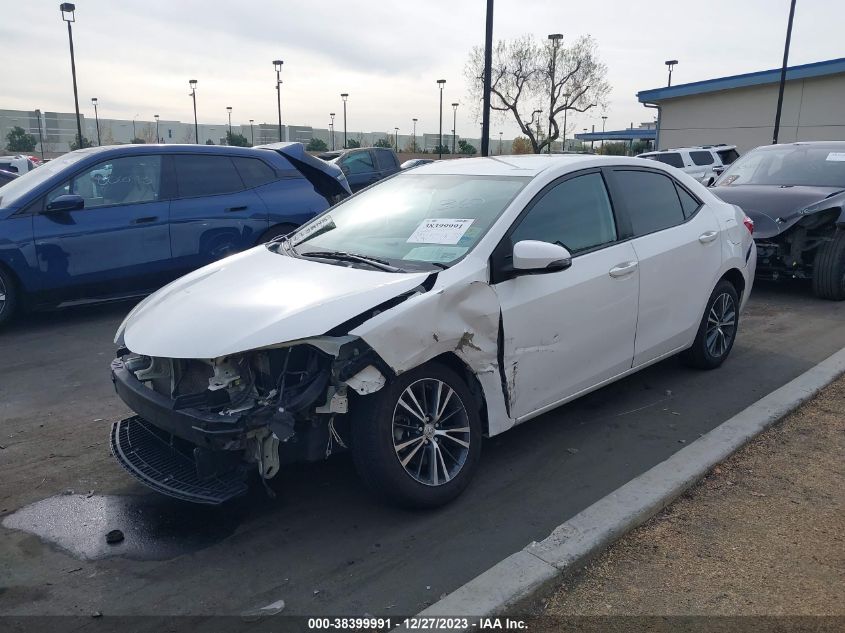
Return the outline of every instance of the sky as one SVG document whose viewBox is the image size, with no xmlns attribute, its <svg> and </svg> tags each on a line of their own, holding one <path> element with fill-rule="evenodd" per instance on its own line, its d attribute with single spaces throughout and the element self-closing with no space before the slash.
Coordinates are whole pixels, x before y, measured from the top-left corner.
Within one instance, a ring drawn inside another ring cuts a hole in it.
<svg viewBox="0 0 845 633">
<path fill-rule="evenodd" d="M 100 117 L 150 120 L 156 112 L 164 120 L 193 120 L 188 79 L 198 79 L 197 106 L 200 123 L 224 123 L 231 105 L 233 125 L 277 121 L 274 59 L 283 59 L 282 114 L 284 124 L 328 127 L 330 112 L 337 112 L 336 129 L 342 129 L 341 92 L 348 92 L 348 130 L 410 133 L 413 117 L 419 118 L 417 133 L 438 131 L 438 79 L 444 78 L 444 131 L 451 128 L 451 102 L 458 101 L 457 134 L 478 138 L 480 124 L 470 106 L 463 72 L 471 47 L 483 44 L 486 0 L 421 0 L 414 2 L 359 0 L 296 2 L 289 0 L 77 0 L 73 30 L 81 111 L 92 117 L 91 97 L 98 97 Z M 637 103 L 635 92 L 666 85 L 665 59 L 678 59 L 672 84 L 780 67 L 790 0 L 580 0 L 495 0 L 494 39 L 510 39 L 528 33 L 544 40 L 549 32 L 562 32 L 566 43 L 585 33 L 594 36 L 612 88 L 606 109 L 569 117 L 570 131 L 601 126 L 601 114 L 608 115 L 607 130 L 653 120 L 653 112 Z M 74 111 L 67 32 L 55 0 L 1 1 L 0 38 L 7 53 L 0 70 L 0 108 L 68 112 Z M 845 57 L 845 3 L 841 0 L 797 0 L 789 65 Z M 492 121 L 491 137 L 502 131 L 507 139 L 519 133 L 514 121 L 499 116 Z"/>
</svg>

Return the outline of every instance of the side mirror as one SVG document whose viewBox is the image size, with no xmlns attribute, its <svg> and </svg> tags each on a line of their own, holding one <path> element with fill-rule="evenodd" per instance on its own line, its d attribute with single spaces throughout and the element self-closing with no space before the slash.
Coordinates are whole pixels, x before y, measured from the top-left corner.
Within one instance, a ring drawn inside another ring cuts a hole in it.
<svg viewBox="0 0 845 633">
<path fill-rule="evenodd" d="M 84 200 L 81 196 L 74 194 L 65 194 L 57 197 L 48 204 L 46 208 L 46 212 L 66 212 L 84 209 Z"/>
<path fill-rule="evenodd" d="M 571 254 L 566 248 L 558 244 L 532 240 L 523 240 L 515 244 L 513 250 L 513 269 L 518 273 L 534 273 L 553 272 L 568 269 L 571 265 Z"/>
</svg>

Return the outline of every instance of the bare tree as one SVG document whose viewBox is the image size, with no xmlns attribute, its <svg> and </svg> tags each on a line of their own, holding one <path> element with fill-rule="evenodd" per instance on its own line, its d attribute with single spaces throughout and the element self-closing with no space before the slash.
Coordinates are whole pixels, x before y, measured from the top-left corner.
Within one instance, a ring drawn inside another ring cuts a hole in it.
<svg viewBox="0 0 845 633">
<path fill-rule="evenodd" d="M 491 93 L 491 108 L 504 114 L 509 113 L 530 142 L 534 152 L 539 153 L 564 134 L 560 122 L 569 111 L 581 113 L 598 106 L 604 106 L 610 87 L 606 80 L 607 69 L 598 56 L 596 43 L 591 36 L 581 36 L 570 45 L 537 42 L 532 35 L 524 35 L 514 40 L 497 42 L 493 54 Z M 484 56 L 482 47 L 473 47 L 465 69 L 465 75 L 470 86 L 470 100 L 478 105 L 482 101 Z M 551 129 L 551 135 L 533 125 L 537 108 L 547 116 L 544 120 Z"/>
<path fill-rule="evenodd" d="M 146 144 L 151 144 L 157 142 L 155 133 L 155 129 L 153 124 L 147 123 L 141 127 L 138 134 L 138 138 L 142 139 Z"/>
</svg>

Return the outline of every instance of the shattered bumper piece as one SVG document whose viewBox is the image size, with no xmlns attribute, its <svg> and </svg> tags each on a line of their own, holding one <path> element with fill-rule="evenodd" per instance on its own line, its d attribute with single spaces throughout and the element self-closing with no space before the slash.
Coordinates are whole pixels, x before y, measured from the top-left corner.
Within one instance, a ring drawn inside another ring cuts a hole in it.
<svg viewBox="0 0 845 633">
<path fill-rule="evenodd" d="M 128 473 L 153 490 L 178 499 L 191 502 L 217 505 L 247 492 L 246 473 L 242 468 L 235 468 L 227 472 L 205 477 L 199 477 L 194 456 L 184 453 L 171 446 L 163 436 L 138 415 L 113 423 L 111 431 L 111 449 L 115 458 Z"/>
</svg>

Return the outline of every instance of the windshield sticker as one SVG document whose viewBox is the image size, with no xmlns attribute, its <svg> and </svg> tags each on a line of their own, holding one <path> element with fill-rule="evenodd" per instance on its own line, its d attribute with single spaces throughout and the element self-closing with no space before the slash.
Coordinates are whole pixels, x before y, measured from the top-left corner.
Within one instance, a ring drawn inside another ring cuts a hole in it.
<svg viewBox="0 0 845 633">
<path fill-rule="evenodd" d="M 431 218 L 433 219 L 424 219 L 408 239 L 407 243 L 437 244 L 450 245 L 454 245 L 458 243 L 475 219 Z"/>
<path fill-rule="evenodd" d="M 468 247 L 456 246 L 425 246 L 414 248 L 403 257 L 404 260 L 414 260 L 419 261 L 448 263 L 462 256 L 468 251 Z"/>
<path fill-rule="evenodd" d="M 318 234 L 334 229 L 336 226 L 331 216 L 326 215 L 313 222 L 294 234 L 291 239 L 292 246 L 295 246 Z"/>
<path fill-rule="evenodd" d="M 845 162 L 845 152 L 830 152 L 827 157 L 825 161 Z"/>
</svg>

